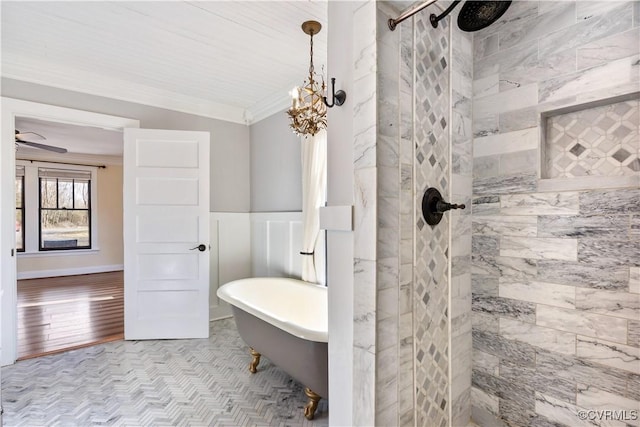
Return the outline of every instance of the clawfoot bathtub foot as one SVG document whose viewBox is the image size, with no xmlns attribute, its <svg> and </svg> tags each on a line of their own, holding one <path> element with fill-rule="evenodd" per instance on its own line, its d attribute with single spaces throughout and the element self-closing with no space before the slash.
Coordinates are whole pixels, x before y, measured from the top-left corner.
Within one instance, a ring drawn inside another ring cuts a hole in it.
<svg viewBox="0 0 640 427">
<path fill-rule="evenodd" d="M 304 407 L 304 413 L 305 417 L 309 420 L 313 420 L 315 413 L 317 409 L 318 403 L 322 396 L 320 396 L 307 387 L 306 386 L 304 391 L 306 395 L 309 399 L 307 403 Z"/>
<path fill-rule="evenodd" d="M 252 360 L 249 365 L 249 370 L 252 374 L 257 372 L 257 367 L 260 361 L 261 355 L 261 354 L 257 352 L 252 348 L 250 348 L 250 353 L 252 357 Z"/>
</svg>

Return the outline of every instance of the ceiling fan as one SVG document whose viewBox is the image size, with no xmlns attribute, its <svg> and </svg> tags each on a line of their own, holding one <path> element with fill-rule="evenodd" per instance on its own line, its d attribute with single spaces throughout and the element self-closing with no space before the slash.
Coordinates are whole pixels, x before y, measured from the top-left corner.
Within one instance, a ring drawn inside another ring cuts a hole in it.
<svg viewBox="0 0 640 427">
<path fill-rule="evenodd" d="M 47 139 L 43 136 L 34 132 L 26 132 L 22 133 L 16 129 L 15 132 L 15 143 L 35 148 L 41 149 L 58 153 L 62 154 L 67 153 L 67 149 L 46 144 L 39 143 L 25 140 L 24 138 L 27 137 L 32 140 L 33 138 L 26 135 L 34 135 L 39 139 L 43 140 Z"/>
</svg>

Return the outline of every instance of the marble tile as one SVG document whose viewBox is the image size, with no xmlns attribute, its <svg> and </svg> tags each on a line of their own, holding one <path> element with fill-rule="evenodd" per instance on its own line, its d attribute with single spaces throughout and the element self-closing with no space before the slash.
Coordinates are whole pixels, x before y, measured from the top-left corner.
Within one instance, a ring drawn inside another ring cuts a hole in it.
<svg viewBox="0 0 640 427">
<path fill-rule="evenodd" d="M 499 398 L 509 400 L 519 404 L 522 410 L 534 410 L 534 391 L 526 386 L 506 380 L 502 378 L 493 376 L 480 371 L 474 370 L 472 374 L 472 383 L 473 387 L 483 391 L 486 393 Z"/>
<path fill-rule="evenodd" d="M 537 149 L 539 142 L 539 133 L 538 128 L 535 127 L 526 129 L 476 138 L 474 140 L 474 156 L 479 157 L 487 156 L 491 155 L 517 152 L 527 150 L 533 150 Z"/>
<path fill-rule="evenodd" d="M 493 34 L 482 38 L 478 37 L 474 37 L 474 45 L 473 49 L 475 58 L 483 58 L 491 55 L 498 52 L 499 48 L 499 38 L 498 34 Z"/>
<path fill-rule="evenodd" d="M 576 351 L 576 335 L 572 333 L 561 332 L 554 329 L 547 328 L 502 317 L 499 321 L 501 335 L 508 339 L 520 341 L 541 348 L 560 353 L 573 355 Z M 502 366 L 500 372 L 502 376 Z"/>
<path fill-rule="evenodd" d="M 397 287 L 399 279 L 398 263 L 396 258 L 380 258 L 376 264 L 376 286 L 378 290 Z"/>
<path fill-rule="evenodd" d="M 494 74 L 521 68 L 525 69 L 535 64 L 538 59 L 537 48 L 537 43 L 525 46 L 519 46 L 501 51 L 493 55 L 480 59 L 474 60 L 474 79 L 480 79 L 488 76 Z M 489 27 L 494 27 L 494 24 Z"/>
<path fill-rule="evenodd" d="M 499 215 L 500 205 L 500 196 L 485 196 L 483 197 L 479 197 L 473 198 L 472 203 L 472 211 L 474 215 L 485 216 Z"/>
<path fill-rule="evenodd" d="M 555 191 L 571 191 L 616 188 L 635 188 L 640 186 L 640 175 L 635 176 L 581 176 L 580 179 L 565 179 L 567 178 L 553 179 L 546 178 L 540 180 L 538 184 L 538 189 L 540 192 Z"/>
<path fill-rule="evenodd" d="M 478 235 L 473 235 L 472 240 L 472 253 L 481 253 L 490 256 L 499 256 L 499 235 L 492 236 Z"/>
<path fill-rule="evenodd" d="M 548 306 L 539 304 L 537 307 L 536 320 L 537 325 L 597 338 L 606 339 L 622 343 L 626 343 L 627 335 L 627 320 L 596 314 Z"/>
<path fill-rule="evenodd" d="M 608 2 L 586 1 L 577 1 L 577 5 L 576 12 L 578 21 L 597 19 L 599 16 L 604 15 L 619 8 L 632 3 L 628 1 Z"/>
<path fill-rule="evenodd" d="M 474 370 L 478 370 L 495 376 L 499 376 L 499 358 L 491 354 L 475 349 L 474 348 L 472 355 L 472 365 Z"/>
<path fill-rule="evenodd" d="M 511 48 L 522 43 L 534 44 L 537 39 L 553 32 L 570 26 L 576 23 L 576 5 L 572 2 L 567 2 L 562 7 L 558 7 L 547 13 L 541 14 L 535 18 L 526 21 L 515 27 L 511 30 L 501 31 L 500 36 L 499 46 L 502 51 Z"/>
<path fill-rule="evenodd" d="M 640 294 L 584 288 L 576 288 L 576 308 L 585 311 L 602 314 L 634 320 L 640 319 Z"/>
<path fill-rule="evenodd" d="M 640 375 L 634 374 L 629 374 L 627 384 L 627 391 L 625 396 L 634 400 L 640 400 Z"/>
<path fill-rule="evenodd" d="M 537 260 L 520 258 L 502 257 L 496 257 L 486 256 L 479 254 L 472 254 L 472 274 L 487 275 L 497 277 L 505 277 L 527 281 L 536 277 L 537 271 Z"/>
<path fill-rule="evenodd" d="M 574 286 L 598 289 L 621 290 L 625 291 L 629 282 L 629 273 L 628 268 L 624 266 L 606 265 L 590 265 L 578 262 L 574 262 L 550 260 L 538 260 L 537 280 L 548 282 Z"/>
<path fill-rule="evenodd" d="M 578 242 L 578 260 L 585 263 L 599 264 L 640 266 L 640 241 L 614 241 L 595 239 L 580 239 Z"/>
<path fill-rule="evenodd" d="M 542 216 L 538 218 L 538 237 L 570 237 L 577 238 L 618 239 L 626 234 L 626 232 L 629 228 L 629 217 L 616 215 L 595 215 L 591 216 Z"/>
<path fill-rule="evenodd" d="M 398 403 L 388 406 L 382 410 L 378 409 L 376 412 L 376 418 L 375 416 L 376 422 L 380 425 L 385 425 L 392 426 L 398 424 Z"/>
<path fill-rule="evenodd" d="M 631 218 L 631 226 L 629 232 L 629 238 L 633 238 L 635 237 L 636 239 L 640 238 L 640 215 L 632 215 Z"/>
<path fill-rule="evenodd" d="M 538 149 L 533 149 L 529 150 L 500 154 L 500 175 L 511 175 L 517 173 L 538 173 Z"/>
<path fill-rule="evenodd" d="M 637 81 L 637 71 L 634 67 L 638 60 L 638 56 L 634 56 L 608 62 L 603 65 L 591 68 L 567 75 L 550 79 L 539 84 L 539 93 L 538 97 L 540 102 L 547 102 L 561 99 L 573 96 L 577 93 L 588 92 L 597 89 L 611 88 L 623 84 Z"/>
<path fill-rule="evenodd" d="M 474 137 L 482 137 L 498 133 L 499 131 L 499 126 L 498 122 L 499 118 L 499 113 L 490 112 L 474 111 L 472 130 Z"/>
<path fill-rule="evenodd" d="M 631 28 L 632 22 L 632 6 L 628 3 L 620 3 L 616 2 L 618 6 L 609 12 L 593 19 L 581 20 L 576 24 L 544 36 L 539 39 L 539 55 L 542 56 L 550 55 L 560 50 L 564 50 L 577 47 L 595 40 L 601 39 L 611 35 L 625 31 Z"/>
<path fill-rule="evenodd" d="M 572 261 L 577 261 L 578 253 L 578 243 L 576 239 L 541 238 L 506 236 L 502 236 L 500 243 L 500 256 L 534 259 L 552 259 Z"/>
<path fill-rule="evenodd" d="M 639 27 L 640 25 L 640 2 L 634 2 L 633 16 L 634 16 L 633 26 L 635 27 Z"/>
<path fill-rule="evenodd" d="M 580 427 L 592 427 L 593 425 L 590 420 L 582 420 L 579 416 L 579 412 L 586 409 L 575 405 L 538 392 L 535 392 L 535 412 L 545 417 L 553 422 L 563 426 Z"/>
<path fill-rule="evenodd" d="M 498 427 L 507 427 L 508 425 L 495 414 L 489 412 L 483 408 L 475 405 L 472 399 L 472 417 L 473 423 L 468 425 L 467 427 L 485 426 Z"/>
<path fill-rule="evenodd" d="M 600 389 L 623 396 L 627 388 L 627 384 L 630 374 L 626 371 L 613 368 L 569 355 L 564 355 L 543 350 L 538 350 L 536 356 L 536 368 L 542 375 L 550 375 L 559 377 L 575 383 L 593 384 L 597 384 Z"/>
<path fill-rule="evenodd" d="M 560 192 L 558 193 L 541 193 L 527 194 L 507 195 L 501 196 L 501 213 L 505 215 L 577 215 L 579 210 L 579 194 L 576 192 Z"/>
<path fill-rule="evenodd" d="M 376 260 L 376 213 L 377 209 L 376 204 L 376 168 L 366 168 L 364 169 L 356 169 L 354 173 L 355 198 L 354 211 L 354 256 L 361 259 Z"/>
<path fill-rule="evenodd" d="M 602 39 L 596 40 L 590 43 L 585 44 L 577 48 L 577 58 L 578 70 L 580 70 L 596 66 L 615 60 L 634 55 L 640 54 L 640 29 L 636 28 L 631 30 Z"/>
<path fill-rule="evenodd" d="M 473 348 L 491 354 L 500 358 L 511 360 L 512 362 L 527 366 L 535 366 L 535 347 L 525 343 L 507 339 L 497 334 L 486 331 L 482 331 L 474 329 L 472 333 L 473 341 Z"/>
<path fill-rule="evenodd" d="M 473 81 L 473 97 L 483 97 L 489 95 L 494 95 L 499 93 L 499 74 L 495 73 L 479 79 Z"/>
<path fill-rule="evenodd" d="M 576 308 L 576 288 L 572 286 L 568 286 L 536 281 L 524 282 L 519 282 L 509 279 L 501 278 L 499 282 L 499 296 L 509 298 L 570 309 Z"/>
<path fill-rule="evenodd" d="M 640 294 L 640 267 L 630 267 L 629 270 L 629 292 Z"/>
<path fill-rule="evenodd" d="M 498 297 L 499 287 L 499 278 L 496 276 L 486 276 L 475 274 L 471 276 L 471 292 L 474 297 Z"/>
<path fill-rule="evenodd" d="M 580 213 L 585 215 L 606 214 L 640 213 L 640 189 L 634 188 L 630 189 L 626 189 L 599 191 L 591 191 L 580 193 Z"/>
<path fill-rule="evenodd" d="M 352 411 L 354 425 L 374 425 L 375 413 L 375 355 L 356 346 L 353 350 L 353 413 Z"/>
<path fill-rule="evenodd" d="M 376 265 L 375 261 L 356 259 L 354 261 L 354 281 L 356 285 L 354 293 L 354 322 L 353 329 L 354 348 L 359 348 L 375 354 L 376 336 Z"/>
<path fill-rule="evenodd" d="M 500 155 L 492 155 L 490 156 L 477 157 L 473 158 L 473 178 L 485 178 L 497 176 L 500 174 Z"/>
<path fill-rule="evenodd" d="M 372 2 L 366 2 L 355 11 L 353 17 L 353 56 L 354 60 L 353 65 L 353 80 L 356 81 L 364 77 L 376 74 L 376 65 L 377 61 L 376 52 L 376 5 Z"/>
<path fill-rule="evenodd" d="M 353 131 L 354 145 L 354 168 L 359 169 L 376 166 L 376 104 L 375 100 L 376 90 L 376 80 L 374 76 L 373 78 L 364 78 L 353 82 L 354 100 L 354 127 Z"/>
<path fill-rule="evenodd" d="M 474 180 L 474 195 L 492 195 L 516 193 L 537 192 L 537 174 L 529 173 L 531 174 L 517 174 L 486 178 L 479 178 Z"/>
<path fill-rule="evenodd" d="M 482 216 L 480 214 L 473 216 L 472 227 L 473 235 L 496 236 L 506 236 L 535 237 L 537 234 L 537 216 L 508 216 L 504 215 L 486 216 Z"/>
<path fill-rule="evenodd" d="M 519 403 L 504 399 L 500 399 L 499 405 L 500 417 L 510 425 L 517 426 L 530 426 L 532 421 L 536 417 L 535 408 L 522 408 Z"/>
<path fill-rule="evenodd" d="M 489 332 L 497 334 L 499 331 L 498 315 L 487 314 L 482 312 L 472 311 L 471 315 L 472 323 L 472 331 L 482 331 Z M 474 346 L 474 353 L 476 350 Z"/>
<path fill-rule="evenodd" d="M 397 384 L 398 350 L 394 347 L 377 352 L 376 357 L 376 381 L 377 385 L 375 405 L 379 408 L 385 408 L 398 403 Z"/>
<path fill-rule="evenodd" d="M 369 325 L 363 325 L 356 328 L 354 324 L 354 345 L 362 347 L 364 342 L 370 342 L 370 335 L 375 335 L 375 350 L 380 350 L 395 347 L 398 345 L 399 335 L 399 329 L 398 318 L 387 317 L 382 319 L 377 319 L 374 332 L 364 328 L 364 327 Z M 374 349 L 370 344 L 368 348 Z M 355 336 L 356 332 L 360 335 Z M 361 335 L 365 335 L 364 339 Z"/>
<path fill-rule="evenodd" d="M 594 386 L 592 385 L 578 384 L 577 393 L 577 403 L 579 406 L 593 410 L 608 410 L 627 411 L 627 416 L 631 417 L 631 412 L 634 411 L 638 412 L 640 405 L 640 401 L 627 398 L 598 389 L 597 384 Z M 634 420 L 628 419 L 632 425 L 638 425 L 638 420 Z"/>
<path fill-rule="evenodd" d="M 628 323 L 628 336 L 627 343 L 632 346 L 640 347 L 640 321 L 636 320 L 630 320 Z"/>
<path fill-rule="evenodd" d="M 533 367 L 519 365 L 503 359 L 500 363 L 500 377 L 508 381 L 515 383 L 521 383 L 539 392 L 544 393 L 567 402 L 576 403 L 576 384 L 572 381 L 567 380 L 548 373 L 541 373 Z"/>
<path fill-rule="evenodd" d="M 539 93 L 538 84 L 533 83 L 521 86 L 514 89 L 501 92 L 493 95 L 489 95 L 479 98 L 474 98 L 473 103 L 473 110 L 484 113 L 495 113 L 500 114 L 508 111 L 517 110 L 537 105 L 539 100 L 538 91 Z M 618 68 L 622 68 L 621 64 Z"/>
<path fill-rule="evenodd" d="M 640 374 L 640 348 L 589 337 L 578 335 L 576 349 L 577 356 L 581 359 L 623 370 L 638 374 Z"/>
<path fill-rule="evenodd" d="M 576 49 L 568 49 L 546 56 L 539 57 L 534 63 L 530 64 L 526 67 L 519 67 L 509 70 L 500 73 L 499 89 L 501 92 L 526 85 L 540 82 L 571 73 L 576 71 Z"/>
<path fill-rule="evenodd" d="M 540 115 L 536 106 L 512 111 L 503 112 L 499 116 L 499 122 L 500 132 L 510 132 L 529 128 L 537 126 L 540 121 Z"/>
</svg>

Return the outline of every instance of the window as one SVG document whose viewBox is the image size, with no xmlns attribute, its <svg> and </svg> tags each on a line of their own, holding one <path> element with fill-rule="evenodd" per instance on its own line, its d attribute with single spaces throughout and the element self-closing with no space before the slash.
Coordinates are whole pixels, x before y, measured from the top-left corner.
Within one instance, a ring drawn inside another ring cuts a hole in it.
<svg viewBox="0 0 640 427">
<path fill-rule="evenodd" d="M 16 200 L 15 199 L 16 209 L 16 221 L 15 225 L 16 237 L 16 248 L 18 252 L 25 252 L 25 233 L 24 220 L 25 216 L 24 201 L 25 200 L 24 193 L 24 180 L 25 170 L 24 166 L 16 166 L 15 186 Z"/>
<path fill-rule="evenodd" d="M 38 168 L 40 195 L 40 223 L 39 236 L 40 245 L 39 250 L 44 251 L 50 250 L 91 249 L 91 172 L 78 170 Z"/>
</svg>

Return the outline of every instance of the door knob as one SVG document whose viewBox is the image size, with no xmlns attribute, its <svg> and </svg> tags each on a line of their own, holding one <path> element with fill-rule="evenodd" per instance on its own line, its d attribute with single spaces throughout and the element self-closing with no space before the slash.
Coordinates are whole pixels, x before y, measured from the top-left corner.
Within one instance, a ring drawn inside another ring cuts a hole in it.
<svg viewBox="0 0 640 427">
<path fill-rule="evenodd" d="M 190 249 L 191 250 L 196 250 L 196 249 L 202 252 L 206 250 L 206 245 L 202 244 L 199 245 L 195 247 Z"/>
<path fill-rule="evenodd" d="M 452 204 L 444 201 L 440 192 L 436 188 L 430 187 L 425 192 L 422 201 L 422 211 L 425 221 L 430 225 L 435 225 L 439 223 L 442 218 L 442 214 L 447 211 L 453 209 L 465 209 L 465 204 Z"/>
</svg>

